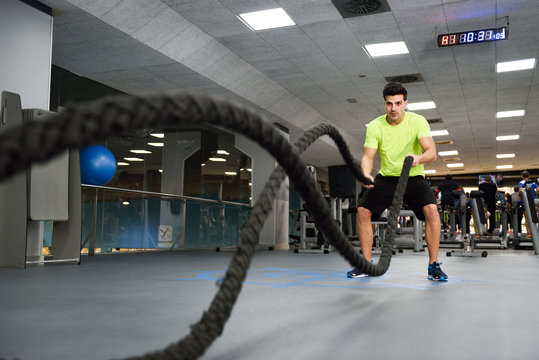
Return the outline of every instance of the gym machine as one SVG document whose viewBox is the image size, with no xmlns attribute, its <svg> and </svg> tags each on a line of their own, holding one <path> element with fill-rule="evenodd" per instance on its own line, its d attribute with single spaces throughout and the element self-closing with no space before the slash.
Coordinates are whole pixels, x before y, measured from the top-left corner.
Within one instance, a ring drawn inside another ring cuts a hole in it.
<svg viewBox="0 0 539 360">
<path fill-rule="evenodd" d="M 457 207 L 459 215 L 459 224 L 461 231 L 460 241 L 462 244 L 462 251 L 448 251 L 445 256 L 478 257 L 478 256 L 485 257 L 489 256 L 487 251 L 482 251 L 481 253 L 475 252 L 476 245 L 475 241 L 475 237 L 467 233 L 466 218 L 466 196 L 463 190 L 453 190 L 453 196 L 458 197 Z M 477 196 L 481 197 L 483 193 L 482 191 L 472 191 L 469 196 L 472 198 L 472 192 L 474 197 Z M 474 201 L 472 200 L 472 211 L 474 206 Z M 477 203 L 475 203 L 475 207 L 477 207 Z M 484 218 L 484 211 L 483 216 Z"/>
<path fill-rule="evenodd" d="M 413 211 L 409 210 L 401 209 L 399 213 L 399 217 L 410 217 L 412 222 L 412 228 L 406 227 L 401 227 L 398 232 L 394 240 L 394 244 L 395 248 L 402 252 L 402 249 L 413 249 L 414 252 L 424 251 L 423 243 L 424 231 L 424 227 L 423 222 L 418 219 Z"/>
<path fill-rule="evenodd" d="M 527 230 L 531 237 L 533 244 L 535 254 L 539 256 L 539 233 L 538 226 L 539 220 L 538 218 L 533 195 L 533 190 L 530 185 L 525 187 L 522 192 L 523 195 L 524 213 L 527 223 Z"/>
<path fill-rule="evenodd" d="M 26 170 L 0 183 L 0 267 L 11 267 L 24 268 L 28 265 L 36 265 L 50 263 L 71 263 L 80 264 L 81 220 L 81 189 L 79 156 L 77 150 L 69 150 L 44 163 L 33 164 Z M 0 132 L 8 128 L 32 121 L 39 121 L 49 116 L 50 112 L 39 109 L 22 109 L 20 95 L 4 91 L 1 95 L 1 113 Z M 53 221 L 51 254 L 44 256 L 42 252 L 44 221 Z"/>
<path fill-rule="evenodd" d="M 322 232 L 318 230 L 308 211 L 302 199 L 301 200 L 299 212 L 295 222 L 292 228 L 292 233 L 288 236 L 295 240 L 294 245 L 294 253 L 318 253 L 329 254 L 332 250 L 332 246 L 328 240 L 323 236 Z M 333 218 L 336 219 L 339 224 L 342 224 L 342 200 L 339 198 L 335 199 L 331 199 L 330 202 Z M 316 180 L 316 169 L 312 166 L 308 166 L 309 171 Z M 293 234 L 299 230 L 299 235 Z"/>
<path fill-rule="evenodd" d="M 498 207 L 501 211 L 501 220 L 502 230 L 496 229 L 492 236 L 487 236 L 487 220 L 484 208 L 483 198 L 482 200 L 483 191 L 478 190 L 469 192 L 472 205 L 472 216 L 474 221 L 475 235 L 475 242 L 477 247 L 479 243 L 489 244 L 484 247 L 495 247 L 505 249 L 508 247 L 507 214 L 505 210 L 505 203 Z M 501 199 L 502 194 L 498 195 L 496 201 L 505 201 L 505 198 Z"/>
<path fill-rule="evenodd" d="M 456 200 L 457 204 L 454 206 L 449 206 L 445 209 L 440 210 L 441 217 L 445 216 L 446 210 L 447 209 L 449 218 L 448 225 L 448 229 L 441 229 L 440 243 L 440 247 L 454 248 L 456 247 L 461 248 L 463 244 L 462 239 L 462 234 L 458 236 L 456 226 L 457 222 L 457 216 L 456 212 L 458 211 L 459 215 L 463 210 L 461 209 L 460 200 Z M 460 190 L 452 190 L 452 196 L 457 199 L 460 199 L 461 194 L 465 194 Z M 464 201 L 464 215 L 466 210 L 466 205 Z M 459 228 L 460 226 L 462 230 L 462 224 L 459 223 Z M 460 220 L 460 214 L 458 217 Z"/>
</svg>

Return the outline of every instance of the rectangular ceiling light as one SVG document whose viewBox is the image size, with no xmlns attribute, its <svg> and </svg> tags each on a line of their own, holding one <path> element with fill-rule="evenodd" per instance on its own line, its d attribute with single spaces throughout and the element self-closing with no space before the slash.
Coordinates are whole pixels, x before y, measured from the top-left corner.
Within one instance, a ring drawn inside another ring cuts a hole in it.
<svg viewBox="0 0 539 360">
<path fill-rule="evenodd" d="M 510 169 L 514 166 L 512 165 L 497 165 L 496 168 L 499 169 Z"/>
<path fill-rule="evenodd" d="M 226 162 L 226 159 L 218 157 L 210 157 L 209 159 L 210 161 L 219 162 Z"/>
<path fill-rule="evenodd" d="M 402 40 L 398 42 L 381 43 L 375 44 L 365 45 L 365 48 L 370 57 L 374 58 L 377 57 L 387 56 L 394 55 L 410 53 L 406 45 Z"/>
<path fill-rule="evenodd" d="M 138 154 L 151 154 L 151 151 L 145 150 L 131 149 L 133 150 L 129 150 L 130 152 Z"/>
<path fill-rule="evenodd" d="M 497 153 L 496 158 L 500 159 L 503 158 L 514 158 L 515 156 L 515 154 L 513 153 L 509 153 L 505 154 L 498 154 Z"/>
<path fill-rule="evenodd" d="M 458 151 L 456 150 L 452 150 L 450 151 L 441 151 L 437 153 L 441 156 L 447 156 L 458 155 Z"/>
<path fill-rule="evenodd" d="M 129 166 L 130 164 L 126 162 L 124 162 L 118 161 L 117 164 L 119 166 Z"/>
<path fill-rule="evenodd" d="M 431 132 L 431 136 L 433 137 L 437 136 L 441 136 L 448 135 L 448 131 L 446 130 L 434 130 L 432 131 Z"/>
<path fill-rule="evenodd" d="M 511 111 L 501 111 L 496 113 L 496 118 L 504 118 L 513 117 L 524 116 L 525 114 L 525 110 L 513 110 Z"/>
<path fill-rule="evenodd" d="M 249 27 L 256 31 L 295 25 L 295 23 L 281 7 L 272 9 L 261 11 L 246 13 L 236 16 Z"/>
<path fill-rule="evenodd" d="M 148 145 L 156 147 L 163 147 L 164 145 L 164 143 L 162 142 L 148 142 Z"/>
<path fill-rule="evenodd" d="M 514 61 L 500 62 L 496 64 L 496 73 L 521 70 L 532 69 L 534 68 L 536 63 L 536 58 L 532 58 L 530 59 L 518 60 Z"/>
<path fill-rule="evenodd" d="M 150 133 L 151 136 L 159 138 L 164 138 L 164 133 Z"/>
<path fill-rule="evenodd" d="M 519 139 L 519 135 L 507 135 L 505 136 L 498 136 L 496 137 L 496 141 L 504 141 L 513 140 L 517 140 Z"/>
<path fill-rule="evenodd" d="M 124 160 L 131 161 L 144 161 L 144 159 L 133 157 L 124 157 Z"/>
<path fill-rule="evenodd" d="M 225 175 L 229 175 L 232 176 L 237 175 L 237 172 L 231 171 L 225 171 Z"/>
<path fill-rule="evenodd" d="M 411 111 L 422 110 L 432 109 L 436 108 L 436 104 L 432 101 L 425 101 L 427 102 L 408 103 L 407 109 Z"/>
<path fill-rule="evenodd" d="M 453 163 L 451 164 L 447 164 L 446 166 L 450 168 L 462 167 L 465 165 L 462 163 Z"/>
<path fill-rule="evenodd" d="M 430 170 L 424 170 L 424 173 L 427 174 L 432 174 L 436 173 L 436 170 L 432 169 Z"/>
</svg>

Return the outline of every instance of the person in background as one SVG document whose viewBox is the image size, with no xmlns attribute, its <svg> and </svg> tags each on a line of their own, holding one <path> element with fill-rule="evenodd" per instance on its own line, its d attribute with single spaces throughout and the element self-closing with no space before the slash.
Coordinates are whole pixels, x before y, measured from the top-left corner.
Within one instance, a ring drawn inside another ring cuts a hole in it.
<svg viewBox="0 0 539 360">
<path fill-rule="evenodd" d="M 436 191 L 437 194 L 441 194 L 441 213 L 440 213 L 442 224 L 442 228 L 444 229 L 449 225 L 445 221 L 443 214 L 446 207 L 453 209 L 455 204 L 456 200 L 453 195 L 453 191 L 459 189 L 458 185 L 453 179 L 451 174 L 446 174 L 444 182 L 440 183 Z"/>
<path fill-rule="evenodd" d="M 539 187 L 536 180 L 532 180 L 531 181 L 529 172 L 525 170 L 521 173 L 522 179 L 519 183 L 519 186 L 523 189 L 527 188 L 525 187 L 527 186 L 531 186 L 533 191 L 532 192 L 535 200 L 536 194 L 536 192 Z"/>
<path fill-rule="evenodd" d="M 479 184 L 479 190 L 483 191 L 483 198 L 489 213 L 489 220 L 488 235 L 492 236 L 495 225 L 496 200 L 497 186 L 493 183 L 491 175 L 486 175 L 483 183 Z"/>
<path fill-rule="evenodd" d="M 521 188 L 519 185 L 515 185 L 513 189 L 514 192 L 511 195 L 511 204 L 516 203 L 517 209 L 517 229 L 513 228 L 513 232 L 518 238 L 522 232 L 522 220 L 523 216 L 522 199 Z"/>
</svg>

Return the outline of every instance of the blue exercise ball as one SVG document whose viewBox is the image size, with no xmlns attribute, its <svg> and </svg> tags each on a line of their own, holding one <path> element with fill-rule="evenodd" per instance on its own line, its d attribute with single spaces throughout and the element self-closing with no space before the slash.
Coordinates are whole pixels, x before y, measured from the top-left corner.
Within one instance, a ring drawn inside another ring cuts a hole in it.
<svg viewBox="0 0 539 360">
<path fill-rule="evenodd" d="M 112 179 L 116 171 L 116 167 L 117 165 L 116 160 L 112 152 L 105 147 L 100 145 L 91 145 L 80 150 L 81 183 L 95 185 L 104 185 Z"/>
</svg>

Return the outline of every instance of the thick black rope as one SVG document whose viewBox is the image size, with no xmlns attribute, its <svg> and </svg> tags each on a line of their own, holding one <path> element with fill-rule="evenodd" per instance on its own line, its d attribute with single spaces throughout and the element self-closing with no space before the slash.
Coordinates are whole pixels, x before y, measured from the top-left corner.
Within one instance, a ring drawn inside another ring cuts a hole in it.
<svg viewBox="0 0 539 360">
<path fill-rule="evenodd" d="M 370 275 L 379 276 L 386 272 L 391 258 L 391 251 L 396 230 L 396 222 L 412 162 L 411 156 L 405 160 L 402 173 L 396 189 L 388 220 L 390 229 L 387 234 L 379 264 L 371 264 L 355 251 L 332 217 L 327 203 L 319 192 L 316 183 L 299 155 L 320 136 L 329 135 L 337 145 L 344 159 L 358 180 L 369 183 L 353 163 L 348 147 L 336 129 L 328 124 L 323 124 L 308 131 L 293 147 L 274 127 L 261 116 L 241 107 L 205 96 L 182 93 L 173 96 L 161 95 L 141 97 L 122 96 L 109 98 L 73 107 L 43 122 L 31 122 L 19 127 L 9 129 L 0 134 L 0 181 L 26 168 L 31 162 L 47 160 L 68 148 L 81 148 L 111 135 L 119 135 L 127 130 L 158 127 L 173 127 L 181 123 L 206 123 L 222 126 L 242 134 L 257 142 L 276 158 L 281 166 L 274 171 L 243 227 L 239 243 L 225 276 L 209 308 L 187 336 L 162 350 L 130 359 L 195 359 L 202 355 L 205 351 L 221 333 L 239 294 L 258 241 L 258 235 L 272 207 L 272 202 L 286 172 L 310 210 L 316 224 L 330 241 L 351 264 Z"/>
</svg>

